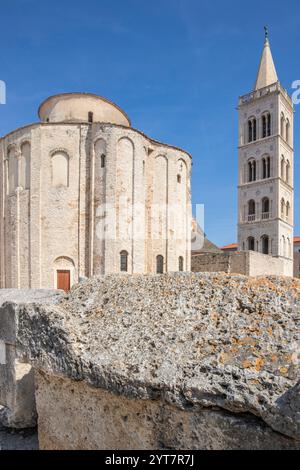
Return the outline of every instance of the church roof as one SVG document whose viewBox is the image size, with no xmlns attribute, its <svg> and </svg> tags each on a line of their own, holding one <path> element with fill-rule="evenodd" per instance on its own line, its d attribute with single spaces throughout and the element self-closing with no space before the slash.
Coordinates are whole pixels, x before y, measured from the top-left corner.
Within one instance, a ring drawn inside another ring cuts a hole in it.
<svg viewBox="0 0 300 470">
<path fill-rule="evenodd" d="M 255 91 L 270 85 L 278 81 L 278 79 L 271 51 L 270 46 L 269 40 L 266 31 L 266 36 L 263 50 L 260 63 L 258 72 L 254 88 Z"/>
<path fill-rule="evenodd" d="M 195 219 L 193 219 L 192 222 L 192 243 L 191 245 L 192 255 L 195 255 L 203 253 L 217 253 L 221 252 L 220 248 L 217 247 L 214 243 L 209 240 L 201 227 L 200 227 Z"/>
</svg>

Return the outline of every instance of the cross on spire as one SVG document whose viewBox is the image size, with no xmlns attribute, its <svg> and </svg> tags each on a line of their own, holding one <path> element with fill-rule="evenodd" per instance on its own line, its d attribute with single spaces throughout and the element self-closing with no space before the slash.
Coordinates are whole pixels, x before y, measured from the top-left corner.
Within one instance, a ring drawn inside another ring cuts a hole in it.
<svg viewBox="0 0 300 470">
<path fill-rule="evenodd" d="M 268 40 L 269 34 L 268 26 L 265 25 L 264 27 L 265 35 L 265 39 Z"/>
</svg>

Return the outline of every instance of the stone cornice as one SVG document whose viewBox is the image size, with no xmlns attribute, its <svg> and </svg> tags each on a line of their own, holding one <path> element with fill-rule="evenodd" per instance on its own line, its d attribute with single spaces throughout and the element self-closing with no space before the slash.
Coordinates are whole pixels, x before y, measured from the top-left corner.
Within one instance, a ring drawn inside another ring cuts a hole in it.
<svg viewBox="0 0 300 470">
<path fill-rule="evenodd" d="M 117 124 L 110 123 L 96 122 L 91 123 L 83 122 L 70 123 L 64 122 L 48 123 L 44 123 L 40 122 L 38 123 L 33 123 L 16 129 L 7 134 L 0 138 L 0 142 L 3 141 L 14 134 L 20 131 L 27 129 L 34 129 L 38 127 L 57 126 L 91 126 L 97 124 L 101 125 L 104 127 L 111 127 L 120 128 L 128 131 L 128 132 L 132 131 L 137 133 L 146 139 L 154 145 L 159 145 L 182 152 L 190 157 L 192 161 L 192 155 L 185 150 L 178 147 L 163 143 L 151 138 L 141 131 L 132 127 L 125 126 Z"/>
</svg>

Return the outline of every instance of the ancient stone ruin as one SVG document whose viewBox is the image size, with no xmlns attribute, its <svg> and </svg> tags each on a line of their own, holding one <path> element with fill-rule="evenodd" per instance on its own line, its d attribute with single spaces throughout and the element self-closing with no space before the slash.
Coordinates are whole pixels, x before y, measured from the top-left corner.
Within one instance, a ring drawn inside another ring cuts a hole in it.
<svg viewBox="0 0 300 470">
<path fill-rule="evenodd" d="M 1 404 L 6 408 L 6 425 L 29 424 L 28 415 L 22 413 L 29 403 L 36 405 L 40 449 L 300 449 L 300 391 L 299 374 L 300 344 L 299 326 L 300 314 L 300 281 L 292 278 L 237 276 L 218 273 L 178 273 L 162 275 L 112 275 L 90 279 L 74 287 L 70 294 L 34 291 L 27 297 L 16 290 L 9 291 L 1 302 L 1 341 L 5 343 L 8 360 L 1 368 L 1 377 L 6 376 L 6 383 L 1 382 Z M 27 401 L 19 400 L 17 371 L 21 362 L 30 375 L 30 366 L 34 371 L 34 380 L 26 387 Z"/>
</svg>

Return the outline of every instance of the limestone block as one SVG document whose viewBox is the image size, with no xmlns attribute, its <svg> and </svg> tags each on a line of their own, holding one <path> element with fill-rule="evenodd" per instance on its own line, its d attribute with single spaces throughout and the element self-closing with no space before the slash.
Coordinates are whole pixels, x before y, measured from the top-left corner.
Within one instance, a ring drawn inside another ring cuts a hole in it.
<svg viewBox="0 0 300 470">
<path fill-rule="evenodd" d="M 18 341 L 19 333 L 19 313 L 26 307 L 37 316 L 37 306 L 39 303 L 48 304 L 55 304 L 64 294 L 59 291 L 35 290 L 0 289 L 0 296 L 0 406 L 2 406 L 0 413 L 0 422 L 3 426 L 18 428 L 33 427 L 36 423 L 36 412 L 34 390 L 34 377 L 33 370 L 28 360 L 27 352 Z"/>
<path fill-rule="evenodd" d="M 300 350 L 299 318 L 300 304 L 300 283 L 298 279 L 271 276 L 267 277 L 251 277 L 218 273 L 179 273 L 166 275 L 112 275 L 92 278 L 74 288 L 69 296 L 56 305 L 40 306 L 37 316 L 25 307 L 19 315 L 20 328 L 18 342 L 24 346 L 36 371 L 37 387 L 36 396 L 39 419 L 40 446 L 45 449 L 87 448 L 98 449 L 156 448 L 215 449 L 300 449 L 300 411 L 299 394 Z"/>
</svg>

